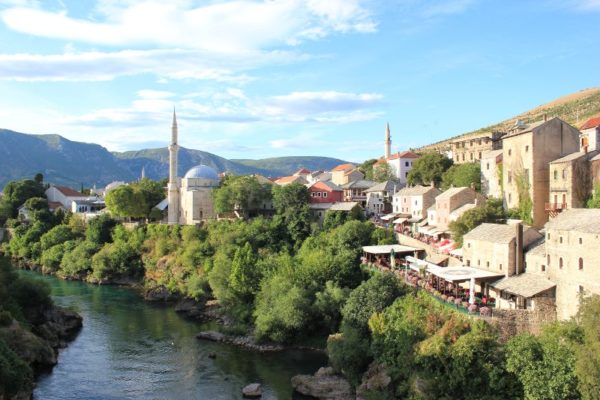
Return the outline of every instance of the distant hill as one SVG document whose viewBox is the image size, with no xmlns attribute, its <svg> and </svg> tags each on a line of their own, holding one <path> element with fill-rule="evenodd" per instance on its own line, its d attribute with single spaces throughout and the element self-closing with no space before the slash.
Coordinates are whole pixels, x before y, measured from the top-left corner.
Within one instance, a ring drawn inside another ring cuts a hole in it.
<svg viewBox="0 0 600 400">
<path fill-rule="evenodd" d="M 422 147 L 416 150 L 423 151 L 433 150 L 438 148 L 447 146 L 453 141 L 479 135 L 485 132 L 500 131 L 506 131 L 515 124 L 516 120 L 521 120 L 526 123 L 530 123 L 541 120 L 545 115 L 549 118 L 558 117 L 568 123 L 578 128 L 582 124 L 590 117 L 600 113 L 600 87 L 583 90 L 564 96 L 545 104 L 539 106 L 513 117 L 490 126 L 462 134 Z"/>
<path fill-rule="evenodd" d="M 143 167 L 148 178 L 161 179 L 168 176 L 168 150 L 164 148 L 112 153 L 100 145 L 72 141 L 58 135 L 33 135 L 0 129 L 0 191 L 9 180 L 33 177 L 36 173 L 41 172 L 47 182 L 62 184 L 78 189 L 82 185 L 90 187 L 96 184 L 99 188 L 115 180 L 131 181 L 139 178 Z M 324 157 L 286 157 L 261 160 L 229 160 L 210 153 L 191 149 L 181 148 L 179 154 L 179 175 L 181 176 L 192 167 L 201 163 L 209 165 L 219 172 L 227 171 L 234 174 L 259 174 L 267 176 L 278 176 L 291 174 L 301 166 L 311 170 L 328 169 L 345 161 Z"/>
<path fill-rule="evenodd" d="M 301 168 L 306 168 L 312 171 L 319 170 L 327 171 L 332 169 L 336 166 L 348 162 L 338 159 L 325 157 L 293 156 L 286 157 L 268 158 L 259 160 L 241 159 L 230 160 L 236 163 L 251 167 L 258 168 L 275 172 L 280 176 L 291 175 Z"/>
</svg>

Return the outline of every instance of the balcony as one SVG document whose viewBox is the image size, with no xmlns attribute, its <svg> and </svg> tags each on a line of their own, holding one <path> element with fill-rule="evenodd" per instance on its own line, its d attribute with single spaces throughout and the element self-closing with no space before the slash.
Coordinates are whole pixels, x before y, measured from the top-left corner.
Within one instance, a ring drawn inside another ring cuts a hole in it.
<svg viewBox="0 0 600 400">
<path fill-rule="evenodd" d="M 565 203 L 545 203 L 545 211 L 548 212 L 558 212 L 567 209 L 567 204 Z"/>
</svg>

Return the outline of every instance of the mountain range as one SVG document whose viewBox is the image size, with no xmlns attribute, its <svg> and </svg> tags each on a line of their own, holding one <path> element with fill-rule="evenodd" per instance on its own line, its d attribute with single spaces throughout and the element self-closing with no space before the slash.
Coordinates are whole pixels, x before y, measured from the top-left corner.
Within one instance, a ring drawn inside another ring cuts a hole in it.
<svg viewBox="0 0 600 400">
<path fill-rule="evenodd" d="M 99 145 L 72 141 L 58 135 L 33 135 L 0 129 L 0 189 L 10 180 L 33 177 L 38 172 L 43 174 L 46 182 L 60 184 L 79 189 L 81 185 L 88 187 L 95 185 L 99 188 L 113 181 L 131 181 L 139 178 L 143 167 L 146 177 L 153 179 L 161 179 L 168 176 L 168 148 L 148 149 L 124 152 L 111 152 Z M 192 149 L 180 148 L 179 155 L 179 175 L 181 176 L 192 167 L 201 163 L 211 166 L 219 172 L 229 172 L 235 174 L 259 174 L 272 177 L 292 174 L 301 167 L 313 170 L 328 170 L 347 161 L 325 157 L 299 156 L 272 158 L 261 160 L 229 160 L 207 152 Z"/>
</svg>

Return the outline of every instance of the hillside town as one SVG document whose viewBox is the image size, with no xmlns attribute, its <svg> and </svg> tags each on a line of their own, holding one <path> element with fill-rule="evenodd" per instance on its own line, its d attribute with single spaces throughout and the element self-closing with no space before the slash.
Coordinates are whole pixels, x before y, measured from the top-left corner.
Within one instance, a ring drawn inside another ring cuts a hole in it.
<svg viewBox="0 0 600 400">
<path fill-rule="evenodd" d="M 474 186 L 441 188 L 434 182 L 421 182 L 415 185 L 409 182 L 410 171 L 424 153 L 406 150 L 393 153 L 390 125 L 386 125 L 384 135 L 384 155 L 370 164 L 373 171 L 368 173 L 358 165 L 348 163 L 339 165 L 329 171 L 311 171 L 302 167 L 292 175 L 276 177 L 253 176 L 260 184 L 270 186 L 303 185 L 309 190 L 308 206 L 314 220 L 322 226 L 328 213 L 360 213 L 381 229 L 393 229 L 398 245 L 365 250 L 364 263 L 385 270 L 394 270 L 401 278 L 473 313 L 498 316 L 519 315 L 520 324 L 512 329 L 535 332 L 541 321 L 569 319 L 577 313 L 581 296 L 600 293 L 600 273 L 595 267 L 600 255 L 593 244 L 598 240 L 600 213 L 598 208 L 584 208 L 600 181 L 600 116 L 594 116 L 576 128 L 558 118 L 548 118 L 529 124 L 517 120 L 510 131 L 486 133 L 433 149 L 457 165 L 468 163 L 477 164 L 480 175 L 480 190 Z M 178 178 L 178 125 L 174 112 L 171 131 L 168 195 L 154 207 L 161 223 L 195 225 L 211 219 L 244 218 L 239 212 L 219 213 L 214 209 L 212 192 L 226 176 L 205 165 L 197 165 Z M 49 185 L 45 192 L 51 212 L 68 211 L 87 220 L 108 212 L 105 199 L 109 192 L 129 184 L 118 180 L 99 190 L 94 187 L 85 194 L 65 186 Z M 503 221 L 485 221 L 464 234 L 459 241 L 449 227 L 470 210 L 483 209 L 488 201 L 500 201 L 506 211 L 528 202 L 527 218 L 509 218 Z M 272 215 L 275 209 L 271 200 L 258 202 L 257 215 Z M 30 212 L 24 203 L 18 210 L 20 220 L 28 221 Z M 383 174 L 375 179 L 378 169 Z"/>
</svg>

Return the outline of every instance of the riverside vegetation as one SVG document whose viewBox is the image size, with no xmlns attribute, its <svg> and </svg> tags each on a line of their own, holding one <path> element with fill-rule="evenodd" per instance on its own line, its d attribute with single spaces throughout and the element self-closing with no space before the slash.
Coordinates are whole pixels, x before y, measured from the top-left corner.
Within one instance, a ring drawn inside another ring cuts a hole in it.
<svg viewBox="0 0 600 400">
<path fill-rule="evenodd" d="M 227 178 L 215 194 L 215 206 L 222 212 L 234 210 L 245 216 L 256 215 L 260 205 L 267 199 L 273 202 L 275 214 L 271 219 L 259 216 L 246 220 L 226 220 L 210 222 L 200 227 L 145 224 L 129 229 L 106 215 L 95 218 L 86 224 L 70 213 L 51 215 L 43 207 L 44 198 L 26 200 L 33 211 L 27 225 L 11 218 L 7 224 L 13 228 L 12 240 L 3 246 L 4 251 L 17 261 L 67 279 L 79 279 L 97 283 L 138 282 L 148 292 L 176 298 L 190 298 L 200 302 L 214 297 L 233 323 L 229 330 L 242 334 L 251 333 L 259 340 L 288 344 L 325 342 L 331 366 L 360 390 L 364 398 L 381 399 L 598 399 L 600 376 L 600 298 L 592 297 L 584 300 L 575 320 L 547 325 L 540 336 L 521 335 L 501 344 L 493 326 L 458 313 L 423 293 L 416 293 L 393 275 L 370 271 L 360 266 L 361 245 L 395 243 L 392 231 L 375 228 L 358 214 L 329 213 L 322 229 L 311 221 L 306 188 L 300 185 L 276 186 L 270 190 L 249 177 Z M 370 371 L 383 369 L 388 378 L 381 384 L 369 383 Z"/>
</svg>

